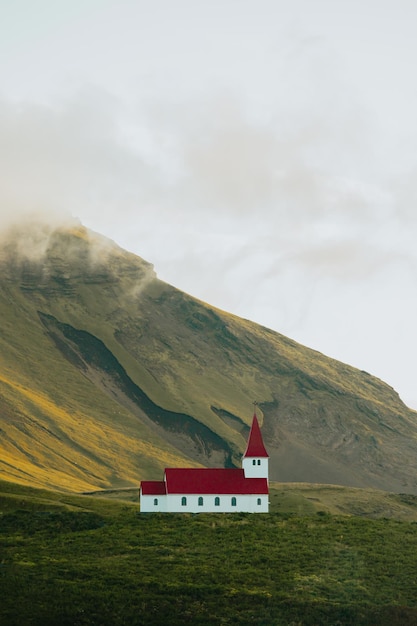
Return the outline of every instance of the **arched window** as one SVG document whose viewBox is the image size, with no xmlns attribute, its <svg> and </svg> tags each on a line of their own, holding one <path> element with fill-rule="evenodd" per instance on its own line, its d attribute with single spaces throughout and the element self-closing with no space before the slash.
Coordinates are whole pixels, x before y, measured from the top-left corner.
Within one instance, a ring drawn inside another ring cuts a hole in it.
<svg viewBox="0 0 417 626">
<path fill-rule="evenodd" d="M 219 506 L 220 504 L 220 499 L 219 497 L 215 497 L 215 506 Z"/>
<path fill-rule="evenodd" d="M 259 458 L 257 462 L 258 466 L 261 465 L 261 462 Z"/>
<path fill-rule="evenodd" d="M 199 506 L 203 506 L 203 497 L 200 496 L 198 499 L 198 504 Z"/>
<path fill-rule="evenodd" d="M 187 499 L 184 495 L 181 500 L 181 504 L 182 506 L 186 506 L 187 504 Z"/>
<path fill-rule="evenodd" d="M 154 498 L 154 506 L 157 506 L 158 504 L 158 498 Z"/>
<path fill-rule="evenodd" d="M 236 497 L 232 497 L 231 500 L 231 506 L 236 506 Z"/>
<path fill-rule="evenodd" d="M 261 505 L 261 498 L 258 498 L 257 501 L 257 505 Z"/>
<path fill-rule="evenodd" d="M 256 461 L 257 460 L 253 459 L 252 464 L 255 465 L 256 465 Z"/>
</svg>

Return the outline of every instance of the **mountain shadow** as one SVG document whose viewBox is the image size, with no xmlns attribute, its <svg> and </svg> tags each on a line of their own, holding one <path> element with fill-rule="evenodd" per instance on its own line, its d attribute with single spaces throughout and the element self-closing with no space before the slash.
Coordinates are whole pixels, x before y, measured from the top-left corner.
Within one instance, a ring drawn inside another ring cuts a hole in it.
<svg viewBox="0 0 417 626">
<path fill-rule="evenodd" d="M 62 355 L 92 383 L 104 393 L 129 410 L 140 419 L 146 422 L 150 420 L 163 433 L 167 440 L 182 453 L 196 461 L 211 466 L 221 465 L 225 467 L 234 467 L 232 449 L 220 436 L 191 416 L 167 410 L 154 403 L 139 386 L 134 383 L 120 363 L 102 341 L 87 331 L 77 329 L 68 324 L 61 322 L 52 315 L 38 311 L 38 315 L 50 338 Z"/>
</svg>

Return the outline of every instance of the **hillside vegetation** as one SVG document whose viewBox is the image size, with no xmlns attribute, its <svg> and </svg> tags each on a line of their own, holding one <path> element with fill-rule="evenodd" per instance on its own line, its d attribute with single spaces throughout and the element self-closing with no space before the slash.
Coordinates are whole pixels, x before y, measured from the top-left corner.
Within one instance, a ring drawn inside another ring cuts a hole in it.
<svg viewBox="0 0 417 626">
<path fill-rule="evenodd" d="M 140 479 L 161 478 L 164 466 L 239 466 L 250 424 L 252 402 L 256 399 L 266 445 L 271 457 L 271 479 L 280 481 L 329 483 L 417 494 L 417 414 L 406 407 L 389 384 L 300 345 L 277 333 L 209 306 L 157 279 L 151 264 L 80 226 L 56 229 L 37 223 L 13 229 L 1 241 L 0 268 L 0 476 L 22 484 L 54 487 L 74 492 L 137 486 Z"/>
<path fill-rule="evenodd" d="M 0 622 L 11 626 L 94 625 L 109 626 L 161 624 L 241 625 L 252 624 L 296 625 L 411 626 L 417 622 L 416 566 L 417 538 L 415 522 L 384 518 L 374 519 L 348 515 L 331 515 L 322 510 L 294 512 L 309 492 L 304 486 L 277 485 L 273 490 L 273 512 L 269 514 L 139 514 L 137 502 L 130 501 L 133 494 L 125 491 L 125 502 L 108 498 L 49 492 L 0 482 Z M 352 498 L 349 489 L 315 486 L 310 493 L 313 505 L 324 489 L 328 504 L 336 507 Z M 366 497 L 387 507 L 389 498 L 398 508 L 399 496 L 368 491 Z M 409 497 L 403 508 L 416 512 L 415 498 Z"/>
</svg>

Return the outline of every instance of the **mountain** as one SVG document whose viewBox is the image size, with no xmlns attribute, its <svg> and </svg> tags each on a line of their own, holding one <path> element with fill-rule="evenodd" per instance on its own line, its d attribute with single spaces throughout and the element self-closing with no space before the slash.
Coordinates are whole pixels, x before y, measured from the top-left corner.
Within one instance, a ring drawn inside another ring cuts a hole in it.
<svg viewBox="0 0 417 626">
<path fill-rule="evenodd" d="M 255 399 L 266 445 L 270 455 L 270 478 L 276 481 L 329 483 L 417 494 L 417 413 L 406 407 L 392 387 L 376 378 L 305 347 L 273 331 L 210 306 L 159 280 L 151 264 L 78 224 L 55 227 L 36 221 L 12 228 L 2 235 L 0 253 L 0 478 L 29 485 L 75 491 L 137 486 L 141 479 L 160 479 L 164 466 L 239 466 L 252 416 L 252 404 Z"/>
</svg>

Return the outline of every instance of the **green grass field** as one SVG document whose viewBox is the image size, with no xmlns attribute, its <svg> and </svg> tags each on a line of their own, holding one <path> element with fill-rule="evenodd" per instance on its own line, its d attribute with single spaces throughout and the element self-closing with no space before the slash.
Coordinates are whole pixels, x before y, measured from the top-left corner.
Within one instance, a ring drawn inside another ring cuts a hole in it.
<svg viewBox="0 0 417 626">
<path fill-rule="evenodd" d="M 0 482 L 0 623 L 5 626 L 110 625 L 168 624 L 217 625 L 223 624 L 324 625 L 411 625 L 417 623 L 417 525 L 414 521 L 333 514 L 314 508 L 320 496 L 329 500 L 329 488 L 316 486 L 308 493 L 306 487 L 276 488 L 271 495 L 274 512 L 265 515 L 225 514 L 140 514 L 134 492 L 124 491 L 125 500 L 54 493 Z M 352 497 L 333 491 L 333 506 Z M 394 513 L 399 499 L 393 495 Z M 416 504 L 403 502 L 411 511 Z M 304 498 L 307 509 L 301 507 Z"/>
</svg>

